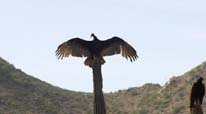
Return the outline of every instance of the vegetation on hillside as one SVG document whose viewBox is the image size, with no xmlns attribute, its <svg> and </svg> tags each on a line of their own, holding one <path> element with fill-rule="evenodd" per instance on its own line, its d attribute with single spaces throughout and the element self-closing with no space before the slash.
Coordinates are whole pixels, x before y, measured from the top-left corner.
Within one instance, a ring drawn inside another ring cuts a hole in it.
<svg viewBox="0 0 206 114">
<path fill-rule="evenodd" d="M 0 112 L 3 114 L 92 114 L 92 110 L 93 98 L 92 93 L 87 93 L 71 91 L 62 89 L 51 85 L 26 74 L 19 69 L 17 69 L 12 65 L 0 58 Z M 205 62 L 190 71 L 181 76 L 175 76 L 170 79 L 163 87 L 158 84 L 146 84 L 141 87 L 135 87 L 124 90 L 119 90 L 118 92 L 110 93 L 105 94 L 105 100 L 108 114 L 189 114 L 189 96 L 192 84 L 196 81 L 196 77 L 199 76 L 206 78 L 206 62 Z M 203 106 L 204 113 L 206 110 L 206 103 L 203 102 Z"/>
<path fill-rule="evenodd" d="M 20 70 L 19 69 L 15 69 L 14 66 L 9 64 L 5 61 L 1 59 L 0 60 L 0 112 L 4 114 L 91 114 L 92 108 L 92 98 L 91 94 L 79 92 L 75 92 L 61 89 L 62 88 L 55 87 L 49 84 L 34 78 L 24 73 Z"/>
</svg>

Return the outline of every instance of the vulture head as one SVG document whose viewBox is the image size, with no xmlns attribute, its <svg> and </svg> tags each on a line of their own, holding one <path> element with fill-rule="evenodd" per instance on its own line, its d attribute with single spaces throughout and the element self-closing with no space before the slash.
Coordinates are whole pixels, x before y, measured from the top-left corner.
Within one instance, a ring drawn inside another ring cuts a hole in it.
<svg viewBox="0 0 206 114">
<path fill-rule="evenodd" d="M 202 77 L 201 77 L 196 81 L 201 82 L 204 80 Z"/>
<path fill-rule="evenodd" d="M 93 32 L 90 37 L 93 37 L 93 40 L 98 40 L 97 36 L 96 36 Z"/>
</svg>

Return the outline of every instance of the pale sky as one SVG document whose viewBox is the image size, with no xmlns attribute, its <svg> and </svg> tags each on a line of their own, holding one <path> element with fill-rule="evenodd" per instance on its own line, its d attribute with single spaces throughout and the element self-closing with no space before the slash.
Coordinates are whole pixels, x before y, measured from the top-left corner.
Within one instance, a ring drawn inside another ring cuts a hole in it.
<svg viewBox="0 0 206 114">
<path fill-rule="evenodd" d="M 192 68 L 206 60 L 206 0 L 0 0 L 0 56 L 8 61 L 15 66 L 28 74 L 59 87 L 71 90 L 89 92 L 93 92 L 93 82 L 91 69 L 87 67 L 83 64 L 85 58 L 78 58 L 70 57 L 63 60 L 58 60 L 55 56 L 55 50 L 60 43 L 75 37 L 79 37 L 88 40 L 92 40 L 89 37 L 91 33 L 95 33 L 99 39 L 106 39 L 114 36 L 118 36 L 124 39 L 136 49 L 140 58 L 133 63 L 131 63 L 119 55 L 108 57 L 105 58 L 107 63 L 102 68 L 104 87 L 104 92 L 116 91 L 120 89 L 125 89 L 140 86 L 146 83 L 158 83 L 162 85 L 171 77 L 183 74 Z"/>
</svg>

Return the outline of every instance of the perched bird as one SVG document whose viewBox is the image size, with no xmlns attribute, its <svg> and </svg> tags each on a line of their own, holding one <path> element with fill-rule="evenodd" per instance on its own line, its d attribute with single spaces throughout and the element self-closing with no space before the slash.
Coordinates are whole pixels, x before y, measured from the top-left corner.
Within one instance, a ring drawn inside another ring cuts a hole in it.
<svg viewBox="0 0 206 114">
<path fill-rule="evenodd" d="M 194 105 L 202 105 L 203 100 L 205 93 L 205 87 L 203 83 L 202 84 L 203 78 L 201 77 L 197 80 L 198 81 L 194 83 L 192 87 L 190 99 L 190 107 L 192 110 L 192 108 L 196 106 Z"/>
<path fill-rule="evenodd" d="M 67 41 L 59 45 L 56 51 L 56 57 L 57 55 L 58 59 L 62 59 L 65 57 L 73 56 L 80 57 L 87 57 L 84 63 L 89 66 L 92 67 L 92 65 L 94 58 L 98 58 L 101 59 L 101 64 L 105 64 L 105 60 L 103 58 L 104 56 L 108 56 L 116 54 L 120 54 L 127 59 L 128 59 L 132 62 L 136 60 L 138 57 L 135 49 L 125 41 L 122 39 L 116 36 L 111 38 L 107 40 L 100 40 L 96 37 L 94 33 L 92 33 L 91 36 L 93 39 L 92 41 L 88 41 L 78 38 L 74 38 Z"/>
</svg>

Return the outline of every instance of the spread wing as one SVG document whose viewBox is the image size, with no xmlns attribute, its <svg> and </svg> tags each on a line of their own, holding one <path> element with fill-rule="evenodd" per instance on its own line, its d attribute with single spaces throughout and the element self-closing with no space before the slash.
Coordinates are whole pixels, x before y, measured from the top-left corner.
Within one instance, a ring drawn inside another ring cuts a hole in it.
<svg viewBox="0 0 206 114">
<path fill-rule="evenodd" d="M 72 39 L 67 41 L 59 45 L 56 51 L 55 50 L 56 54 L 56 57 L 57 55 L 58 59 L 63 59 L 65 57 L 69 57 L 70 55 L 78 57 L 87 57 L 91 55 L 88 47 L 90 45 L 91 41 L 86 41 L 79 38 L 74 38 Z"/>
<path fill-rule="evenodd" d="M 101 56 L 108 56 L 116 54 L 120 54 L 127 59 L 130 59 L 131 62 L 136 60 L 138 57 L 135 49 L 125 41 L 123 39 L 116 37 L 114 37 L 112 38 L 101 42 L 103 42 L 103 48 L 101 52 Z"/>
</svg>

